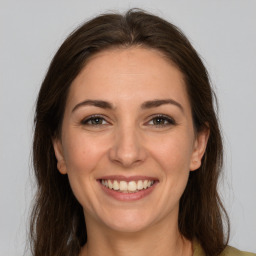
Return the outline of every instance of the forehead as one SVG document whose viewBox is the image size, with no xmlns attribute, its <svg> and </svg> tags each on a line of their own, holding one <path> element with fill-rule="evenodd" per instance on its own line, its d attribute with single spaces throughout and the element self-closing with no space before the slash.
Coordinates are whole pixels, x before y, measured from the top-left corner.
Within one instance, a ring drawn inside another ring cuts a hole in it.
<svg viewBox="0 0 256 256">
<path fill-rule="evenodd" d="M 178 70 L 173 62 L 169 59 L 161 52 L 155 49 L 138 46 L 133 46 L 128 48 L 115 48 L 102 51 L 96 54 L 89 58 L 85 67 L 85 73 L 88 73 L 93 70 L 97 69 L 100 71 L 104 71 L 106 75 L 109 72 L 121 75 L 130 74 L 137 75 L 142 74 L 150 70 L 150 72 L 155 71 L 152 75 L 161 69 L 165 69 L 162 71 L 166 71 L 168 68 L 168 73 L 173 72 L 169 69 L 175 70 L 182 78 L 182 74 Z"/>
<path fill-rule="evenodd" d="M 188 101 L 184 79 L 182 74 L 177 67 L 159 51 L 153 49 L 138 47 L 132 47 L 124 49 L 112 49 L 103 51 L 92 56 L 79 74 L 73 82 L 70 89 L 68 100 L 76 100 L 76 101 L 93 98 L 99 98 L 107 100 L 122 100 L 135 100 L 136 97 L 142 100 L 146 100 L 150 99 L 171 97 L 184 103 Z"/>
</svg>

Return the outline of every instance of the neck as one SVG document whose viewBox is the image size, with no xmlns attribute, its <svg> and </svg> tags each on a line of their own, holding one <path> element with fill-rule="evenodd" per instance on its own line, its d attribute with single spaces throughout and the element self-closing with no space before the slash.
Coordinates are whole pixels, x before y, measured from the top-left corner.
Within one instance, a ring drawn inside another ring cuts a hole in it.
<svg viewBox="0 0 256 256">
<path fill-rule="evenodd" d="M 88 241 L 81 251 L 80 256 L 149 256 L 153 256 L 157 255 L 166 256 L 192 255 L 192 243 L 180 235 L 177 225 L 166 225 L 166 223 L 158 223 L 146 230 L 135 232 L 121 232 L 110 229 L 101 225 L 99 227 L 95 222 L 94 225 L 88 225 L 87 227 Z M 86 223 L 92 224 L 91 221 Z"/>
</svg>

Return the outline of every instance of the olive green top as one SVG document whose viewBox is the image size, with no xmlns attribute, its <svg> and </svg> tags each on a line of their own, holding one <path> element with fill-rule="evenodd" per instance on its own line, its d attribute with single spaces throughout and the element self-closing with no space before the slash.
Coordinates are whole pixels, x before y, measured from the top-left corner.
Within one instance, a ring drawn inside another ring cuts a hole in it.
<svg viewBox="0 0 256 256">
<path fill-rule="evenodd" d="M 244 252 L 230 246 L 227 246 L 224 250 L 220 255 L 221 256 L 256 256 L 256 254 L 254 253 Z M 193 244 L 193 256 L 205 256 L 205 254 L 200 244 L 196 241 L 194 241 Z"/>
</svg>

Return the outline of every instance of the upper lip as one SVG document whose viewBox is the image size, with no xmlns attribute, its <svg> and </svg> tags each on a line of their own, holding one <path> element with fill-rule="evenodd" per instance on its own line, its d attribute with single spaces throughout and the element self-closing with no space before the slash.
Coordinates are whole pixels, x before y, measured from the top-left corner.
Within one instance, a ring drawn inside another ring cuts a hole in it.
<svg viewBox="0 0 256 256">
<path fill-rule="evenodd" d="M 146 176 L 128 176 L 130 177 L 119 175 L 111 175 L 107 176 L 103 176 L 98 179 L 99 180 L 111 180 L 124 181 L 128 182 L 130 181 L 147 180 L 158 181 L 158 179 L 154 177 Z"/>
</svg>

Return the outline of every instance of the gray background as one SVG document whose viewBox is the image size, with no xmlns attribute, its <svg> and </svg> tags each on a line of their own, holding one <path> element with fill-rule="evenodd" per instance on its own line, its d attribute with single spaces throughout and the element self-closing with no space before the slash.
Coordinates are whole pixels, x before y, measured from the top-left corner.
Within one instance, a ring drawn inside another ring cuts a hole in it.
<svg viewBox="0 0 256 256">
<path fill-rule="evenodd" d="M 220 108 L 220 115 L 225 143 L 225 174 L 220 185 L 220 190 L 225 202 L 231 221 L 231 235 L 230 244 L 241 249 L 256 252 L 256 119 L 255 115 L 256 103 L 256 0 L 237 0 L 192 0 L 182 1 L 162 0 L 152 1 L 148 0 L 126 1 L 109 0 L 79 1 L 57 1 L 0 0 L 0 178 L 0 255 L 23 255 L 26 239 L 26 232 L 28 225 L 28 213 L 30 209 L 34 183 L 31 174 L 31 155 L 32 127 L 34 104 L 37 93 L 50 61 L 61 42 L 78 24 L 106 10 L 125 10 L 132 7 L 138 7 L 143 8 L 167 19 L 181 28 L 189 38 L 204 60 L 219 98 Z"/>
</svg>

